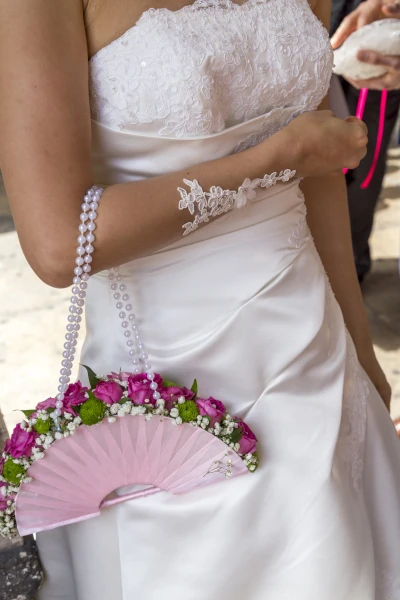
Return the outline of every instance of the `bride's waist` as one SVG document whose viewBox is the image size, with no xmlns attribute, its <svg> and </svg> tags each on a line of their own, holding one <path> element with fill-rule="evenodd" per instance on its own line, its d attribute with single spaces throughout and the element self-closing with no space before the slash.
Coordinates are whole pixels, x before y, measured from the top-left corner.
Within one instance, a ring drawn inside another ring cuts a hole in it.
<svg viewBox="0 0 400 600">
<path fill-rule="evenodd" d="M 179 354 L 185 350 L 195 347 L 199 339 L 205 339 L 225 326 L 234 315 L 246 315 L 248 306 L 254 306 L 261 319 L 269 309 L 264 301 L 267 297 L 283 316 L 300 302 L 300 312 L 311 305 L 311 312 L 318 312 L 325 283 L 323 272 L 307 229 L 304 204 L 297 184 L 289 184 L 279 192 L 256 202 L 243 211 L 238 210 L 226 219 L 222 218 L 185 238 L 179 243 L 121 266 L 120 270 L 128 299 L 132 305 L 149 353 L 160 358 L 166 348 Z M 102 272 L 90 279 L 87 300 L 87 327 L 88 337 L 85 343 L 85 352 L 93 347 L 93 361 L 97 360 L 99 341 L 105 340 L 113 349 L 116 344 L 124 357 L 126 343 L 115 306 L 117 298 L 110 288 L 108 273 Z M 310 276 L 317 293 L 310 290 Z"/>
</svg>

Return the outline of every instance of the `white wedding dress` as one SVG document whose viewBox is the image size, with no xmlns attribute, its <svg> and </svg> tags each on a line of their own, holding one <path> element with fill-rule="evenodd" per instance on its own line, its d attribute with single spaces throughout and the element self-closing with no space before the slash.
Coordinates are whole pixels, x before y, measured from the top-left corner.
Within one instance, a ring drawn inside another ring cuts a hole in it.
<svg viewBox="0 0 400 600">
<path fill-rule="evenodd" d="M 400 443 L 381 399 L 360 366 L 306 224 L 305 207 L 297 180 L 260 191 L 251 206 L 224 216 L 169 247 L 121 267 L 154 369 L 169 378 L 187 386 L 196 376 L 203 396 L 213 395 L 226 403 L 232 413 L 245 418 L 259 439 L 261 466 L 257 472 L 180 496 L 164 493 L 132 500 L 103 511 L 100 517 L 37 535 L 46 578 L 39 600 L 256 600 L 400 600 Z M 246 149 L 285 126 L 295 115 L 316 108 L 328 90 L 333 60 L 327 34 L 304 0 L 250 0 L 240 7 L 229 0 L 199 0 L 175 13 L 163 8 L 145 12 L 136 25 L 90 60 L 90 72 L 94 165 L 98 184 L 107 185 L 157 176 Z M 81 360 L 100 374 L 130 368 L 129 356 L 106 273 L 98 274 L 90 281 L 87 308 L 87 335 Z"/>
</svg>

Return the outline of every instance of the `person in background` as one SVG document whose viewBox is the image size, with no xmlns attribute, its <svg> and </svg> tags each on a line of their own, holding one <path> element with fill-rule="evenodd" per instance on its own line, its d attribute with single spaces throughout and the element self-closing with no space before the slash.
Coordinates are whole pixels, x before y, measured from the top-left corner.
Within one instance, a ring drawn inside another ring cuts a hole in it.
<svg viewBox="0 0 400 600">
<path fill-rule="evenodd" d="M 368 241 L 371 233 L 375 208 L 379 197 L 385 171 L 387 150 L 397 119 L 400 103 L 400 56 L 385 56 L 369 50 L 361 50 L 358 55 L 359 60 L 376 65 L 385 65 L 390 68 L 384 76 L 363 81 L 341 80 L 343 89 L 351 115 L 355 115 L 360 89 L 365 88 L 369 89 L 363 120 L 367 124 L 369 132 L 369 141 L 368 154 L 357 169 L 347 172 L 347 183 L 354 255 L 358 277 L 361 283 L 372 266 Z M 347 38 L 352 33 L 363 26 L 384 18 L 400 18 L 400 2 L 387 0 L 333 0 L 331 25 L 332 45 L 334 49 L 338 48 Z M 365 180 L 370 169 L 373 158 L 378 131 L 382 90 L 388 90 L 383 138 L 379 158 L 372 178 L 367 188 L 362 189 L 361 185 Z"/>
</svg>

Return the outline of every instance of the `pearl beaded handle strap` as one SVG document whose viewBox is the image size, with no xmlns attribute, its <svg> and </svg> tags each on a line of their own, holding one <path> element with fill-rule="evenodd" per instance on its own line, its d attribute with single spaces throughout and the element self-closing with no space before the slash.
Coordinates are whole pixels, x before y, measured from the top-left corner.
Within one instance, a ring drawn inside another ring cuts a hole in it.
<svg viewBox="0 0 400 600">
<path fill-rule="evenodd" d="M 146 353 L 144 345 L 140 335 L 139 329 L 130 299 L 129 295 L 126 291 L 126 285 L 122 282 L 123 278 L 119 271 L 119 267 L 114 267 L 109 274 L 109 279 L 111 283 L 111 288 L 114 292 L 113 296 L 116 301 L 116 308 L 120 311 L 119 316 L 129 350 L 129 354 L 133 367 L 133 372 L 137 374 L 145 372 L 148 380 L 151 381 L 150 387 L 153 391 L 153 398 L 157 401 L 161 396 L 157 390 L 158 385 L 154 380 L 155 376 L 151 365 L 148 361 L 148 354 Z"/>
<path fill-rule="evenodd" d="M 81 208 L 78 242 L 76 264 L 74 271 L 72 294 L 70 301 L 67 329 L 65 337 L 62 365 L 60 372 L 56 409 L 52 414 L 55 421 L 60 417 L 63 405 L 64 393 L 68 387 L 72 370 L 85 300 L 88 279 L 91 270 L 92 254 L 94 249 L 93 244 L 95 237 L 94 233 L 96 226 L 94 222 L 97 217 L 97 211 L 103 190 L 93 185 L 86 193 Z"/>
<path fill-rule="evenodd" d="M 56 423 L 63 407 L 64 393 L 67 389 L 70 381 L 85 300 L 87 287 L 91 269 L 92 255 L 94 248 L 95 235 L 97 212 L 103 189 L 93 185 L 85 194 L 81 208 L 77 253 L 75 264 L 72 291 L 64 345 L 63 358 L 60 373 L 58 391 L 55 410 L 52 415 Z M 148 379 L 152 381 L 151 386 L 154 400 L 160 399 L 160 394 L 157 390 L 158 385 L 154 380 L 155 375 L 151 368 L 140 334 L 130 299 L 118 267 L 114 267 L 110 272 L 109 277 L 113 294 L 119 314 L 134 372 L 138 373 L 145 372 Z M 139 367 L 142 362 L 143 368 Z"/>
</svg>

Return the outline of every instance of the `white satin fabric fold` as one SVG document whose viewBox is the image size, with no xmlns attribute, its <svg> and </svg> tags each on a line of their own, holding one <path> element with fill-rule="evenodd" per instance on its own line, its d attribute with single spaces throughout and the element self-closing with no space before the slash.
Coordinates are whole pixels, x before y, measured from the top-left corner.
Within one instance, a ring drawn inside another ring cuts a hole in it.
<svg viewBox="0 0 400 600">
<path fill-rule="evenodd" d="M 223 399 L 232 413 L 245 418 L 259 438 L 261 465 L 256 473 L 178 497 L 163 493 L 133 500 L 104 510 L 99 518 L 36 536 L 47 578 L 39 600 L 219 600 L 241 600 L 243 595 L 252 600 L 399 600 L 400 576 L 397 565 L 400 554 L 400 444 L 380 398 L 358 364 L 357 357 L 305 222 L 305 207 L 297 181 L 259 192 L 256 201 L 248 208 L 227 215 L 172 246 L 121 267 L 154 368 L 168 378 L 188 385 L 196 376 L 202 395 Z M 93 277 L 88 290 L 87 333 L 81 361 L 100 373 L 129 369 L 129 357 L 105 272 Z M 144 147 L 135 135 L 124 158 L 98 170 L 98 180 L 109 183 L 129 172 L 132 179 L 174 168 L 172 140 L 156 140 L 161 152 L 136 172 L 135 157 Z M 196 144 L 180 140 L 179 161 L 187 165 L 199 162 L 199 153 L 208 154 L 214 141 Z M 98 127 L 96 133 L 122 139 L 127 135 Z M 163 170 L 163 157 L 169 158 Z"/>
</svg>

